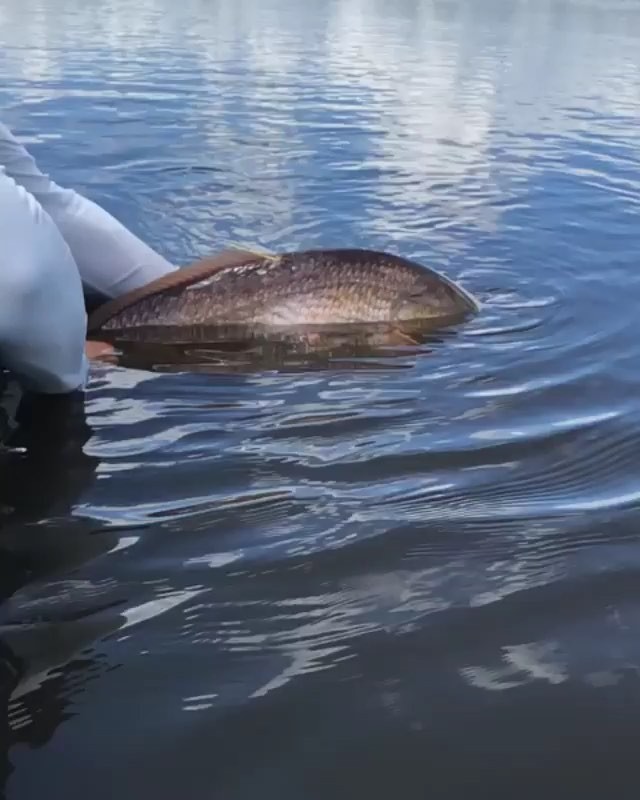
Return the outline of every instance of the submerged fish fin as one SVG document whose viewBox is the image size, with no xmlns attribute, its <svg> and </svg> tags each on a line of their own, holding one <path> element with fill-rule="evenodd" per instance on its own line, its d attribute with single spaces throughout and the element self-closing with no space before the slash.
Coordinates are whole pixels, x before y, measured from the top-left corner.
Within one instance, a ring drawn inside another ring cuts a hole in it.
<svg viewBox="0 0 640 800">
<path fill-rule="evenodd" d="M 400 328 L 393 328 L 389 331 L 388 338 L 388 344 L 398 346 L 405 345 L 416 346 L 420 344 L 419 340 L 402 331 Z"/>
</svg>

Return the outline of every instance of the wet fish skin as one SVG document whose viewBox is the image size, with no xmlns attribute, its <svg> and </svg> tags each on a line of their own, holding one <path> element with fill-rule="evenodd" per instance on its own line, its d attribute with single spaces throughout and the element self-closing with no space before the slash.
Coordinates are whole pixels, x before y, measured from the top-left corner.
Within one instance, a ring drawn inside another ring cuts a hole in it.
<svg viewBox="0 0 640 800">
<path fill-rule="evenodd" d="M 100 326 L 101 330 L 112 331 L 142 327 L 191 327 L 201 325 L 239 325 L 272 328 L 304 325 L 382 323 L 461 317 L 477 312 L 479 305 L 474 298 L 443 275 L 404 258 L 378 251 L 342 249 L 302 251 L 267 257 L 249 255 L 241 264 L 215 270 L 191 284 L 163 287 L 161 291 L 149 294 L 118 311 Z"/>
</svg>

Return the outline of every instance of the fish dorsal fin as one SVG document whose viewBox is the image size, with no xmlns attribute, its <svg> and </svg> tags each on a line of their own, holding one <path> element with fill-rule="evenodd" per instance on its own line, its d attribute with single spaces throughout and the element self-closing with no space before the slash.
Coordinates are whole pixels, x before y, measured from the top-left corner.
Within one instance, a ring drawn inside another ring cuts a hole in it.
<svg viewBox="0 0 640 800">
<path fill-rule="evenodd" d="M 188 266 L 178 269 L 126 294 L 108 301 L 99 307 L 88 317 L 88 332 L 96 332 L 112 317 L 141 300 L 159 293 L 195 283 L 206 278 L 223 269 L 239 266 L 258 260 L 270 259 L 270 255 L 253 251 L 237 249 L 223 251 L 217 255 L 200 260 Z"/>
</svg>

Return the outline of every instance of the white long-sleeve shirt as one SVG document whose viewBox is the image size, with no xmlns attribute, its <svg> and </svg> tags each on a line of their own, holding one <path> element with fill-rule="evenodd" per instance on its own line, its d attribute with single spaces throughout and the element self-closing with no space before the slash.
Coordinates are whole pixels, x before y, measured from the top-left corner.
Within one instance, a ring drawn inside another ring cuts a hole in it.
<svg viewBox="0 0 640 800">
<path fill-rule="evenodd" d="M 93 292 L 109 298 L 116 297 L 135 289 L 176 268 L 97 204 L 72 189 L 61 187 L 40 170 L 34 159 L 6 126 L 0 123 L 0 165 L 4 166 L 7 174 L 30 193 L 50 216 L 70 248 L 86 291 Z"/>
<path fill-rule="evenodd" d="M 83 388 L 87 374 L 87 361 L 85 355 L 86 317 L 81 279 L 70 250 L 57 227 L 32 196 L 5 173 L 0 166 L 0 365 L 14 374 L 27 390 L 45 393 L 61 393 Z"/>
<path fill-rule="evenodd" d="M 45 393 L 67 392 L 84 386 L 88 367 L 84 353 L 86 318 L 83 291 L 109 298 L 119 296 L 176 269 L 98 205 L 72 190 L 61 187 L 41 172 L 33 158 L 6 127 L 0 123 L 0 366 L 14 373 L 26 388 Z"/>
</svg>

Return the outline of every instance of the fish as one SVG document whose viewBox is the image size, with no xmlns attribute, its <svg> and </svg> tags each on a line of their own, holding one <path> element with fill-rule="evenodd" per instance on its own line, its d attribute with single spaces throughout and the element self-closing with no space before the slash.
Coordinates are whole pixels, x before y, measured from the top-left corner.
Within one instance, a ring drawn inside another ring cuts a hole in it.
<svg viewBox="0 0 640 800">
<path fill-rule="evenodd" d="M 359 249 L 316 249 L 271 254 L 244 250 L 227 251 L 178 270 L 95 309 L 89 318 L 88 333 L 122 341 L 191 342 L 281 339 L 319 341 L 324 336 L 362 335 L 357 329 L 363 327 L 378 339 L 388 333 L 395 343 L 415 341 L 410 333 L 403 333 L 402 328 L 456 322 L 478 312 L 480 305 L 473 295 L 443 274 L 410 260 L 387 252 Z"/>
<path fill-rule="evenodd" d="M 443 275 L 420 264 L 386 252 L 349 249 L 299 251 L 277 254 L 239 249 L 228 250 L 179 269 L 121 297 L 113 299 L 89 312 L 89 337 L 115 345 L 113 362 L 123 366 L 164 371 L 185 368 L 190 371 L 231 372 L 258 369 L 392 368 L 389 359 L 399 359 L 403 369 L 413 354 L 428 355 L 441 338 L 432 336 L 478 312 L 481 305 L 469 292 Z"/>
</svg>

